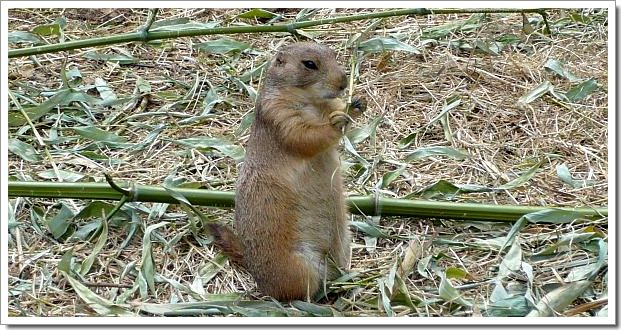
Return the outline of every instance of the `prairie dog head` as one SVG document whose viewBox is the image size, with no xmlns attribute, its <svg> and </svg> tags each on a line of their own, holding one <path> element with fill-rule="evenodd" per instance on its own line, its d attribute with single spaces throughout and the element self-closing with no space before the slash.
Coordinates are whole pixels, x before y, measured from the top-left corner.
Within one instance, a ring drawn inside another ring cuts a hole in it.
<svg viewBox="0 0 621 330">
<path fill-rule="evenodd" d="M 344 92 L 347 85 L 347 77 L 344 70 L 336 60 L 336 53 L 327 46 L 311 42 L 301 42 L 285 46 L 280 49 L 271 61 L 268 68 L 266 76 L 265 85 L 275 89 L 286 87 L 291 87 L 303 89 L 307 96 L 319 99 L 332 99 L 341 96 Z"/>
</svg>

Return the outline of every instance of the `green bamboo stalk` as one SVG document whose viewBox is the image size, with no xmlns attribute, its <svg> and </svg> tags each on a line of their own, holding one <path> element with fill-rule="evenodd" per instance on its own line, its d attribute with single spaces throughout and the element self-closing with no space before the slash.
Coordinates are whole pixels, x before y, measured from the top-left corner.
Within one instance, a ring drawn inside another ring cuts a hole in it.
<svg viewBox="0 0 621 330">
<path fill-rule="evenodd" d="M 369 215 L 380 214 L 386 216 L 403 216 L 433 218 L 460 219 L 514 222 L 525 214 L 552 208 L 550 207 L 503 205 L 445 202 L 418 200 L 409 200 L 368 196 L 352 196 L 347 198 L 347 202 L 352 213 Z M 9 197 L 61 198 L 72 199 L 119 200 L 125 195 L 106 183 L 69 183 L 47 182 L 29 182 L 9 181 L 8 186 Z M 230 208 L 234 206 L 234 192 L 215 191 L 199 189 L 175 188 L 175 190 L 184 196 L 191 204 L 195 205 Z M 177 204 L 177 200 L 169 195 L 163 187 L 153 186 L 119 184 L 123 189 L 130 192 L 129 201 L 170 203 Z M 585 217 L 600 218 L 608 215 L 607 208 L 555 208 L 581 213 Z"/>
<path fill-rule="evenodd" d="M 154 40 L 205 35 L 251 33 L 285 32 L 294 33 L 298 29 L 321 25 L 340 23 L 376 18 L 412 15 L 453 14 L 476 13 L 537 13 L 546 18 L 545 9 L 498 9 L 494 8 L 476 9 L 434 9 L 417 8 L 413 9 L 403 9 L 364 14 L 289 23 L 285 24 L 213 28 L 204 28 L 176 31 L 148 31 L 142 28 L 135 32 L 110 36 L 87 39 L 54 44 L 9 50 L 7 54 L 9 58 L 72 50 L 83 48 L 138 41 L 146 42 Z"/>
</svg>

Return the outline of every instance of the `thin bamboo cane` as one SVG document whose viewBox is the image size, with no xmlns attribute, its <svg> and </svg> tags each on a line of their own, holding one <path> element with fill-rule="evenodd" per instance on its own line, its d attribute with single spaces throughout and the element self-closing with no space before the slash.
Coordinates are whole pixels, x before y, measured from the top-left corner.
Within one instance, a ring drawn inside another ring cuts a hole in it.
<svg viewBox="0 0 621 330">
<path fill-rule="evenodd" d="M 338 17 L 309 21 L 295 22 L 287 24 L 281 24 L 257 26 L 248 26 L 213 28 L 204 28 L 175 31 L 148 31 L 142 28 L 135 32 L 117 35 L 65 42 L 61 43 L 17 49 L 12 49 L 7 52 L 9 58 L 72 50 L 82 48 L 138 41 L 146 42 L 154 40 L 205 35 L 251 33 L 284 32 L 294 33 L 298 29 L 321 25 L 350 22 L 360 20 L 408 15 L 457 14 L 462 13 L 537 13 L 546 18 L 546 13 L 544 9 L 497 9 L 493 8 L 477 9 L 434 9 L 416 8 L 414 9 L 403 9 L 356 15 Z"/>
<path fill-rule="evenodd" d="M 444 202 L 420 200 L 410 200 L 369 196 L 351 196 L 346 199 L 352 213 L 370 215 L 379 214 L 387 216 L 400 216 L 497 221 L 515 221 L 525 214 L 552 208 L 572 211 L 580 213 L 586 217 L 598 218 L 608 216 L 608 208 L 566 208 L 531 206 L 507 205 L 498 205 L 467 203 Z M 47 182 L 24 182 L 10 181 L 8 185 L 9 197 L 63 198 L 72 199 L 87 199 L 120 200 L 123 194 L 106 183 L 69 183 Z M 214 191 L 199 189 L 175 188 L 175 190 L 185 197 L 192 205 L 233 208 L 235 192 Z M 175 204 L 179 202 L 162 187 L 141 185 L 130 186 L 126 184 L 121 187 L 130 194 L 129 201 L 170 203 Z"/>
</svg>

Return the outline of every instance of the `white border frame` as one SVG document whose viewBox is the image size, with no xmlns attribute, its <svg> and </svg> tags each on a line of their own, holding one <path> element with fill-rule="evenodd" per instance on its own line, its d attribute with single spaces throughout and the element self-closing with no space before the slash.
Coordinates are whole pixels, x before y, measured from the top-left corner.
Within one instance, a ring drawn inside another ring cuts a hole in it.
<svg viewBox="0 0 621 330">
<path fill-rule="evenodd" d="M 609 214 L 609 263 L 609 316 L 600 318 L 595 317 L 515 318 L 487 317 L 435 317 L 423 318 L 397 317 L 393 318 L 383 317 L 312 318 L 300 317 L 281 318 L 273 317 L 259 318 L 237 317 L 212 317 L 207 319 L 198 317 L 137 317 L 133 318 L 113 317 L 8 317 L 8 274 L 2 270 L 0 288 L 1 324 L 16 325 L 135 325 L 252 325 L 286 324 L 307 325 L 324 325 L 328 324 L 341 325 L 477 325 L 582 325 L 587 326 L 616 324 L 616 207 L 616 112 L 616 65 L 616 9 L 613 1 L 564 1 L 560 2 L 544 1 L 502 1 L 494 2 L 472 1 L 350 1 L 306 1 L 302 2 L 282 1 L 178 1 L 173 2 L 115 1 L 1 1 L 1 86 L 2 94 L 0 106 L 0 159 L 2 163 L 0 167 L 0 212 L 1 250 L 0 269 L 7 269 L 3 266 L 8 264 L 8 231 L 6 218 L 7 212 L 8 191 L 6 181 L 8 177 L 8 151 L 7 147 L 8 137 L 7 110 L 8 106 L 8 55 L 7 51 L 8 39 L 8 8 L 144 8 L 145 6 L 163 8 L 237 8 L 241 7 L 262 8 L 392 8 L 530 8 L 609 8 L 608 36 L 609 40 L 608 55 L 608 89 L 609 115 L 608 130 L 609 166 L 608 171 L 609 191 Z"/>
</svg>

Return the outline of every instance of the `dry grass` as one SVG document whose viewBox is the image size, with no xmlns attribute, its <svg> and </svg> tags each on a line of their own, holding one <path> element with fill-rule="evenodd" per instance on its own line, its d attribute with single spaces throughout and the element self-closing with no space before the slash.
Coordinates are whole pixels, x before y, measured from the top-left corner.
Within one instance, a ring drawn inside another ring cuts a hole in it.
<svg viewBox="0 0 621 330">
<path fill-rule="evenodd" d="M 398 168 L 408 154 L 419 147 L 448 146 L 465 150 L 474 157 L 463 160 L 435 156 L 407 164 L 404 174 L 380 192 L 389 197 L 401 197 L 444 179 L 455 184 L 476 184 L 495 188 L 513 179 L 542 159 L 540 170 L 524 185 L 514 189 L 454 196 L 454 201 L 547 206 L 608 206 L 608 181 L 607 26 L 605 10 L 549 10 L 553 35 L 524 34 L 520 14 L 489 14 L 470 31 L 456 31 L 431 43 L 423 34 L 426 29 L 468 19 L 471 15 L 438 15 L 388 18 L 366 37 L 395 36 L 421 50 L 419 55 L 396 50 L 363 57 L 355 84 L 355 93 L 366 96 L 369 107 L 358 128 L 380 115 L 384 117 L 374 137 L 355 145 L 359 154 L 373 165 L 371 175 L 360 184 L 353 167 L 346 172 L 346 190 L 353 195 L 373 193 L 383 175 Z M 129 53 L 141 62 L 128 66 L 86 59 L 83 50 L 12 59 L 9 64 L 9 89 L 41 103 L 47 99 L 45 92 L 60 88 L 62 63 L 66 59 L 67 69 L 78 68 L 86 86 L 101 77 L 119 98 L 132 96 L 139 77 L 150 83 L 152 94 L 148 101 L 121 104 L 119 108 L 93 107 L 86 111 L 76 104 L 53 110 L 34 124 L 45 139 L 57 133 L 60 139 L 48 145 L 53 161 L 59 169 L 80 173 L 85 181 L 103 181 L 103 172 L 110 172 L 118 179 L 159 186 L 169 175 L 208 189 L 233 190 L 237 171 L 235 160 L 213 151 L 198 151 L 173 142 L 188 137 L 224 137 L 243 147 L 247 134 L 234 134 L 254 104 L 248 93 L 231 79 L 257 67 L 281 45 L 295 41 L 289 34 L 248 34 L 229 37 L 250 44 L 255 51 L 224 55 L 199 53 L 191 46 L 220 36 L 170 39 L 153 45 L 135 43 L 103 47 L 102 53 Z M 475 316 L 491 313 L 480 309 L 493 299 L 494 281 L 506 253 L 482 245 L 481 240 L 506 237 L 511 225 L 444 220 L 384 217 L 369 219 L 394 238 L 371 238 L 355 230 L 352 269 L 360 273 L 352 280 L 335 283 L 329 299 L 318 302 L 344 315 Z M 210 245 L 203 245 L 187 229 L 188 215 L 181 207 L 144 203 L 123 209 L 134 217 L 111 223 L 107 241 L 82 282 L 99 296 L 121 303 L 175 303 L 216 299 L 211 294 L 237 293 L 244 300 L 262 299 L 249 275 L 225 262 L 216 267 L 212 262 L 219 252 Z M 86 200 L 11 199 L 12 211 L 19 226 L 9 230 L 9 316 L 96 316 L 57 268 L 63 254 L 72 248 L 77 265 L 90 255 L 97 239 L 54 239 L 46 227 L 62 203 L 76 212 L 91 202 Z M 521 297 L 530 292 L 535 303 L 560 284 L 574 268 L 594 262 L 598 255 L 597 238 L 608 239 L 607 218 L 589 223 L 527 225 L 518 235 L 524 262 L 532 266 L 532 284 L 521 270 L 503 280 L 505 288 Z M 9 31 L 28 31 L 63 15 L 68 19 L 64 32 L 67 40 L 131 32 L 146 21 L 147 11 L 126 9 L 60 10 L 35 10 L 17 9 L 9 11 Z M 558 101 L 548 94 L 522 107 L 517 104 L 518 99 L 546 79 L 559 91 L 567 91 L 576 85 L 543 69 L 547 60 L 556 59 L 578 77 L 596 79 L 601 88 L 574 103 Z M 156 140 L 139 152 L 99 145 L 75 136 L 71 126 L 93 125 L 129 138 L 129 142 L 142 142 L 160 123 L 165 125 Z M 118 297 L 135 286 L 142 259 L 144 228 L 166 220 L 169 224 L 154 231 L 152 249 L 155 263 L 155 291 L 142 298 L 138 289 L 124 300 Z M 367 20 L 307 30 L 318 40 L 336 49 L 343 64 L 349 63 L 351 50 L 346 42 L 370 25 Z M 235 17 L 241 9 L 173 9 L 160 12 L 159 19 L 187 17 L 196 22 L 257 23 Z M 604 270 L 592 279 L 592 284 L 565 311 L 592 303 L 593 308 L 575 309 L 576 316 L 591 316 L 599 311 L 608 288 Z M 391 267 L 405 263 L 399 275 L 415 305 L 408 307 L 394 300 L 390 310 L 382 306 L 381 284 L 391 281 Z M 39 173 L 52 169 L 50 161 L 28 162 L 10 152 L 8 174 L 21 180 L 40 180 Z M 494 56 L 476 49 L 449 47 L 448 42 L 470 42 L 496 40 L 506 33 L 520 38 Z M 440 274 L 458 269 L 462 271 L 450 279 L 463 298 L 476 306 L 449 301 L 442 291 Z M 215 105 L 209 116 L 194 122 L 179 124 L 184 118 L 200 114 L 210 84 L 224 102 Z M 576 179 L 596 180 L 594 185 L 577 189 L 560 181 L 555 168 L 564 162 Z M 448 98 L 458 95 L 462 103 L 447 114 L 446 123 L 427 124 L 442 110 Z M 577 234 L 594 233 L 591 237 L 566 244 L 547 256 L 533 254 Z M 11 126 L 9 136 L 36 146 L 31 130 Z M 273 310 L 252 305 L 227 311 L 240 315 L 261 315 Z M 232 221 L 232 210 L 202 209 L 207 215 L 225 223 Z M 314 18 L 374 11 L 322 9 Z M 582 13 L 591 21 L 585 25 L 567 19 L 570 13 Z M 399 148 L 399 141 L 415 131 L 419 132 L 407 148 Z M 92 150 L 113 161 L 97 161 L 84 154 L 82 150 Z M 295 18 L 298 9 L 276 10 L 287 20 Z M 537 15 L 528 15 L 536 29 L 543 27 Z M 77 230 L 96 217 L 73 222 Z M 184 100 L 167 109 L 174 96 L 184 96 Z M 134 222 L 137 233 L 123 246 Z M 353 163 L 357 160 L 344 150 L 343 159 Z M 258 91 L 258 78 L 247 83 Z M 112 123 L 103 123 L 114 114 L 119 116 Z M 410 242 L 415 251 L 406 252 Z M 299 307 L 286 310 L 296 314 Z M 450 142 L 444 130 L 450 129 Z"/>
</svg>

